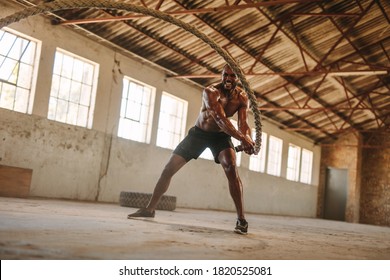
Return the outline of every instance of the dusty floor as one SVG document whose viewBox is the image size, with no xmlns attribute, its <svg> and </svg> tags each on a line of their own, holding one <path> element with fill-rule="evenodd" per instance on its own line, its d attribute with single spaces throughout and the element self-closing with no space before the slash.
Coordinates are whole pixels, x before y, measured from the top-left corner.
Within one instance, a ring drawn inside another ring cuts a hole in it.
<svg viewBox="0 0 390 280">
<path fill-rule="evenodd" d="M 126 259 L 197 259 L 201 260 L 248 259 L 300 260 L 313 259 L 390 259 L 390 228 L 315 219 L 248 214 L 247 218 L 250 224 L 250 233 L 246 236 L 237 235 L 233 231 L 235 213 L 187 209 L 177 209 L 173 212 L 167 211 L 158 211 L 154 220 L 127 220 L 126 215 L 136 209 L 111 204 L 78 202 L 72 201 L 37 199 L 0 198 L 0 256 L 1 260 L 12 259 L 109 259 L 117 260 Z"/>
</svg>

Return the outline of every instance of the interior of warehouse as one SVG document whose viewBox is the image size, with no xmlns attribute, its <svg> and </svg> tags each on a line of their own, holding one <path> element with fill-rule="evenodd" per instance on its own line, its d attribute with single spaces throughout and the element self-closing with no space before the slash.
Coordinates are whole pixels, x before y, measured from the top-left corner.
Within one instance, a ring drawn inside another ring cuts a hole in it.
<svg viewBox="0 0 390 280">
<path fill-rule="evenodd" d="M 151 193 L 172 151 L 194 125 L 202 103 L 203 85 L 191 79 L 172 78 L 166 68 L 111 43 L 84 34 L 73 27 L 54 25 L 50 14 L 29 17 L 3 27 L 0 32 L 0 195 L 10 198 L 60 200 L 118 205 L 121 192 Z M 258 155 L 248 155 L 243 152 L 237 152 L 237 165 L 244 189 L 245 211 L 250 214 L 329 220 L 384 227 L 384 235 L 389 237 L 390 215 L 390 145 L 389 118 L 384 118 L 383 129 L 358 131 L 350 129 L 323 143 L 292 130 L 283 129 L 277 121 L 264 114 L 262 118 L 262 146 Z M 211 211 L 234 212 L 235 208 L 225 176 L 220 165 L 216 164 L 210 153 L 206 150 L 199 159 L 190 161 L 174 178 L 166 195 L 177 197 L 176 207 L 185 211 Z M 0 19 L 28 7 L 25 2 L 51 2 L 47 1 L 1 1 Z M 384 43 L 388 70 L 390 66 L 390 31 L 386 31 Z M 247 118 L 255 136 L 254 114 L 250 111 Z M 384 95 L 389 99 L 389 74 Z M 225 61 L 220 59 L 217 63 L 221 71 Z M 389 258 L 388 249 L 379 258 Z M 230 119 L 237 127 L 237 117 Z M 360 1 L 364 9 L 367 1 Z M 262 76 L 264 84 L 269 76 Z"/>
</svg>

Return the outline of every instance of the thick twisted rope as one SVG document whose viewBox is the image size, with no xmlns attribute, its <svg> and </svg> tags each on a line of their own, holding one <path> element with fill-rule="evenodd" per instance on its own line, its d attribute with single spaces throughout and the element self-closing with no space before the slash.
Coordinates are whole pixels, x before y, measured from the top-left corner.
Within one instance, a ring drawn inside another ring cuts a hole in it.
<svg viewBox="0 0 390 280">
<path fill-rule="evenodd" d="M 20 20 L 31 16 L 49 12 L 78 8 L 91 8 L 104 9 L 123 10 L 151 16 L 175 25 L 193 34 L 207 44 L 219 54 L 231 68 L 235 72 L 248 96 L 250 103 L 250 109 L 253 111 L 256 135 L 255 140 L 255 150 L 257 154 L 261 147 L 261 135 L 262 129 L 261 118 L 261 114 L 258 108 L 256 97 L 245 77 L 242 70 L 233 57 L 223 49 L 213 40 L 209 37 L 201 32 L 193 26 L 160 11 L 119 1 L 99 0 L 58 0 L 52 2 L 40 4 L 36 6 L 27 8 L 6 17 L 0 19 L 0 29 L 12 23 L 20 21 Z"/>
</svg>

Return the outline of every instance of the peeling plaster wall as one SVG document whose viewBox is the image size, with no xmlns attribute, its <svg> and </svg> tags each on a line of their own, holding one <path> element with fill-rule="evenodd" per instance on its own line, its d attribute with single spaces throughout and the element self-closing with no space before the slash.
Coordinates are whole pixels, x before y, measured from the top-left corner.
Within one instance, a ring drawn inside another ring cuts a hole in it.
<svg viewBox="0 0 390 280">
<path fill-rule="evenodd" d="M 104 133 L 54 122 L 34 115 L 30 116 L 6 110 L 0 108 L 0 164 L 32 169 L 33 173 L 30 192 L 30 196 L 38 196 L 84 200 L 93 200 L 96 195 L 98 181 L 103 147 Z"/>
<path fill-rule="evenodd" d="M 27 115 L 7 110 L 0 109 L 0 164 L 33 169 L 33 174 L 30 192 L 30 196 L 110 202 L 118 203 L 120 191 L 151 192 L 166 161 L 172 152 L 152 145 L 126 140 L 101 132 L 50 121 L 39 116 Z M 283 178 L 250 171 L 242 165 L 239 170 L 244 187 L 245 203 L 247 212 L 313 217 L 315 216 L 316 207 L 317 187 L 290 181 Z M 234 211 L 234 205 L 230 197 L 227 182 L 221 167 L 209 160 L 199 159 L 188 164 L 173 178 L 168 194 L 177 196 L 178 201 L 177 205 L 183 207 Z M 249 158 L 243 155 L 243 165 L 247 165 Z"/>
<path fill-rule="evenodd" d="M 192 127 L 198 114 L 201 102 L 201 88 L 197 86 L 174 79 L 166 79 L 164 71 L 123 55 L 84 37 L 64 27 L 52 26 L 48 20 L 38 16 L 13 24 L 8 27 L 42 41 L 38 75 L 32 115 L 18 113 L 0 108 L 0 164 L 33 169 L 33 175 L 30 196 L 111 202 L 118 203 L 120 191 L 152 192 L 159 175 L 172 151 L 156 146 L 159 107 L 162 91 L 167 92 L 189 101 L 187 120 L 187 130 Z M 282 178 L 248 170 L 249 158 L 244 153 L 239 171 L 244 186 L 245 206 L 247 212 L 312 217 L 316 215 L 319 175 L 320 147 L 305 139 L 281 130 L 271 123 L 264 120 L 263 125 L 264 131 L 284 139 L 283 154 Z M 52 121 L 46 119 L 51 82 L 51 74 L 56 46 L 100 64 L 100 70 L 93 125 L 92 129 L 81 128 Z M 209 160 L 200 159 L 189 162 L 173 179 L 167 194 L 177 196 L 179 207 L 214 209 L 233 211 L 234 205 L 229 193 L 227 181 L 221 167 Z M 156 87 L 156 95 L 151 142 L 147 144 L 127 140 L 116 137 L 120 108 L 123 74 Z M 289 142 L 314 151 L 313 179 L 311 185 L 284 180 Z M 3 7 L 0 16 L 11 14 L 17 7 L 0 0 Z M 253 119 L 250 115 L 250 123 L 253 124 Z"/>
</svg>

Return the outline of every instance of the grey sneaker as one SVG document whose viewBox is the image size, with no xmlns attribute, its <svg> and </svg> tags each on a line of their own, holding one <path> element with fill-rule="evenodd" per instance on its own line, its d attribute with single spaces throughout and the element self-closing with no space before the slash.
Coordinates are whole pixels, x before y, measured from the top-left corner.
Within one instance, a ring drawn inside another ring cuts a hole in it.
<svg viewBox="0 0 390 280">
<path fill-rule="evenodd" d="M 134 218 L 139 217 L 150 218 L 154 218 L 155 216 L 155 212 L 154 210 L 151 212 L 145 209 L 146 208 L 142 208 L 133 213 L 128 215 L 127 218 Z"/>
<path fill-rule="evenodd" d="M 234 232 L 240 234 L 246 235 L 248 232 L 248 222 L 244 219 L 237 219 L 236 226 Z"/>
</svg>

